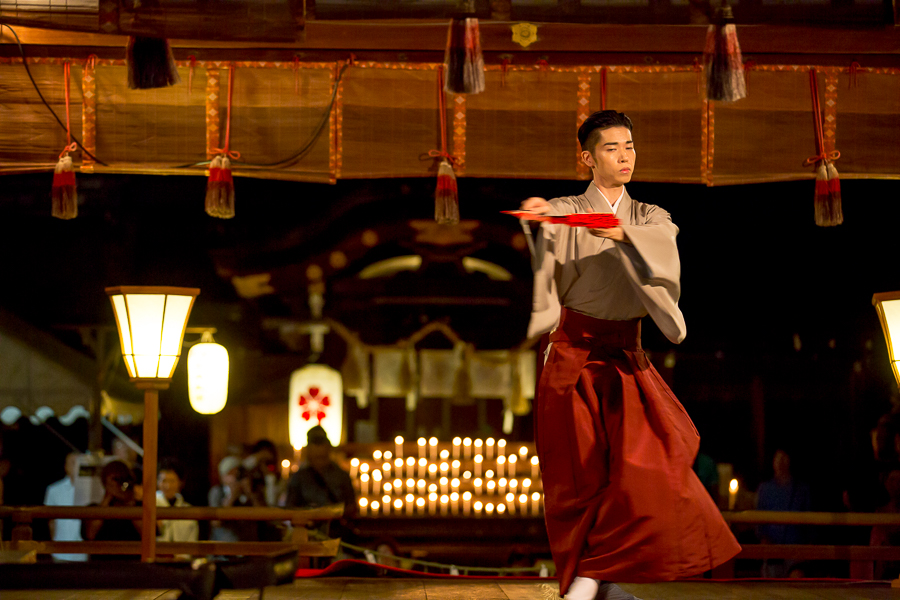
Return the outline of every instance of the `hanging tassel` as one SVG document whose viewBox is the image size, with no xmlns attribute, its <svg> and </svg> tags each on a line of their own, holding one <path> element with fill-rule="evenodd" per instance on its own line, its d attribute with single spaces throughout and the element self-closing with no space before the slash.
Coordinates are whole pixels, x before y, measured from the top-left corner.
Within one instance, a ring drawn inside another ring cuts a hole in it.
<svg viewBox="0 0 900 600">
<path fill-rule="evenodd" d="M 234 65 L 229 70 L 229 80 L 227 102 L 225 145 L 220 149 L 216 148 L 211 151 L 217 155 L 211 160 L 207 185 L 205 208 L 207 213 L 211 216 L 226 219 L 233 218 L 235 214 L 235 207 L 234 186 L 231 169 L 231 159 L 240 160 L 240 153 L 230 150 L 230 127 L 234 80 Z"/>
<path fill-rule="evenodd" d="M 73 161 L 69 153 L 76 150 L 77 146 L 72 140 L 70 122 L 70 62 L 64 62 L 64 87 L 66 112 L 67 145 L 60 154 L 54 173 L 51 190 L 52 206 L 51 213 L 53 217 L 67 220 L 77 217 L 77 195 L 76 182 Z"/>
<path fill-rule="evenodd" d="M 128 41 L 126 56 L 126 60 L 128 71 L 128 85 L 130 89 L 152 89 L 170 86 L 180 82 L 172 51 L 168 40 L 159 38 L 141 37 L 131 36 Z"/>
<path fill-rule="evenodd" d="M 61 219 L 72 219 L 77 217 L 77 190 L 72 158 L 68 155 L 68 151 L 64 151 L 55 167 L 52 185 L 52 216 Z"/>
<path fill-rule="evenodd" d="M 451 163 L 446 159 L 441 161 L 438 171 L 437 184 L 437 188 L 435 194 L 435 221 L 441 224 L 455 225 L 459 223 L 459 205 L 457 183 L 456 178 Z"/>
<path fill-rule="evenodd" d="M 837 151 L 826 152 L 821 108 L 819 100 L 816 69 L 810 69 L 810 83 L 815 136 L 817 155 L 804 160 L 804 166 L 816 166 L 816 179 L 814 205 L 814 216 L 816 225 L 826 227 L 840 225 L 843 221 L 841 196 L 839 175 L 833 163 L 841 154 Z"/>
<path fill-rule="evenodd" d="M 727 102 L 739 100 L 747 96 L 742 58 L 731 7 L 726 5 L 717 10 L 716 23 L 709 26 L 704 54 L 704 64 L 706 72 L 707 93 L 708 99 Z"/>
<path fill-rule="evenodd" d="M 438 103 L 440 116 L 441 150 L 430 150 L 428 156 L 441 159 L 438 169 L 437 186 L 435 194 L 435 221 L 441 224 L 455 225 L 459 223 L 459 205 L 457 183 L 453 167 L 454 157 L 450 155 L 447 148 L 446 98 L 442 82 L 444 78 L 445 67 L 441 64 L 438 68 L 438 79 L 437 83 Z"/>
<path fill-rule="evenodd" d="M 444 87 L 448 92 L 458 94 L 477 94 L 483 92 L 485 88 L 484 63 L 481 46 L 478 19 L 474 18 L 451 19 L 444 62 L 446 68 Z"/>
</svg>

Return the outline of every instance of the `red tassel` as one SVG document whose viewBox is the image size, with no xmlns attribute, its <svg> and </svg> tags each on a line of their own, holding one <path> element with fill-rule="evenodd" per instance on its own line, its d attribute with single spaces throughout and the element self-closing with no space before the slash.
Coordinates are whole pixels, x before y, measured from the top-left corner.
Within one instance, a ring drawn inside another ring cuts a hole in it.
<svg viewBox="0 0 900 600">
<path fill-rule="evenodd" d="M 128 71 L 128 85 L 130 89 L 149 89 L 167 87 L 180 82 L 172 51 L 168 40 L 158 38 L 138 37 L 129 37 L 127 48 L 126 59 Z"/>
<path fill-rule="evenodd" d="M 843 221 L 839 175 L 833 163 L 829 159 L 817 163 L 816 178 L 816 191 L 814 204 L 816 225 L 826 227 L 840 225 Z"/>
<path fill-rule="evenodd" d="M 484 63 L 480 40 L 480 32 L 477 18 L 452 19 L 449 30 L 447 46 L 445 54 L 445 74 L 444 87 L 446 91 L 457 94 L 478 94 L 485 90 Z"/>
<path fill-rule="evenodd" d="M 437 186 L 435 194 L 435 220 L 439 223 L 453 225 L 459 223 L 459 204 L 456 178 L 451 163 L 445 159 L 441 161 L 438 169 Z"/>
<path fill-rule="evenodd" d="M 60 158 L 55 168 L 52 186 L 52 217 L 69 220 L 77 217 L 77 193 L 75 175 L 72 158 L 67 154 Z"/>
<path fill-rule="evenodd" d="M 230 161 L 227 156 L 221 155 L 216 157 L 211 161 L 207 186 L 205 208 L 207 213 L 211 216 L 226 219 L 234 217 L 234 187 Z"/>
<path fill-rule="evenodd" d="M 709 25 L 704 56 L 704 65 L 706 72 L 708 99 L 719 101 L 736 101 L 747 96 L 742 56 L 730 5 L 717 10 L 717 23 Z"/>
</svg>

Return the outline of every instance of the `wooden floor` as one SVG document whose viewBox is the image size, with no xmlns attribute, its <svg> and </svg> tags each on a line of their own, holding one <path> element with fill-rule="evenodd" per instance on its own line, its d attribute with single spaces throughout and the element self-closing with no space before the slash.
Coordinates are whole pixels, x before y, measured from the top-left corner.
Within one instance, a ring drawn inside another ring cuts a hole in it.
<svg viewBox="0 0 900 600">
<path fill-rule="evenodd" d="M 556 585 L 514 581 L 507 582 L 462 580 L 412 579 L 323 578 L 298 580 L 292 584 L 264 589 L 263 600 L 558 600 Z M 900 589 L 893 590 L 886 584 L 867 584 L 807 582 L 792 583 L 752 582 L 686 582 L 651 584 L 622 584 L 622 588 L 645 600 L 875 600 L 900 599 Z M 1 600 L 176 600 L 180 593 L 173 590 L 69 590 L 11 591 L 0 590 Z M 226 590 L 217 595 L 217 600 L 258 600 L 259 592 L 255 590 Z"/>
</svg>

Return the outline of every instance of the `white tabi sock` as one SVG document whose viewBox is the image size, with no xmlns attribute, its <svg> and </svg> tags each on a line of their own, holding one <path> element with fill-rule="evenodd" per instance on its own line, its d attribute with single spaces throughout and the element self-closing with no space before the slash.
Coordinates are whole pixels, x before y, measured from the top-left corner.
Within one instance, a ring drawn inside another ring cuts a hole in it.
<svg viewBox="0 0 900 600">
<path fill-rule="evenodd" d="M 573 582 L 570 586 L 565 596 L 565 600 L 593 600 L 597 597 L 597 593 L 600 586 L 598 581 L 590 578 L 582 577 L 575 577 Z"/>
</svg>

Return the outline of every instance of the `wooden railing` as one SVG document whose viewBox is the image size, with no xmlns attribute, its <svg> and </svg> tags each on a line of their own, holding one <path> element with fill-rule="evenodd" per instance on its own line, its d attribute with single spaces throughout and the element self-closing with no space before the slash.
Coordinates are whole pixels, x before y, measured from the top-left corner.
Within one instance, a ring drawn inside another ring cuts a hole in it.
<svg viewBox="0 0 900 600">
<path fill-rule="evenodd" d="M 335 505 L 326 507 L 307 509 L 289 509 L 257 507 L 223 508 L 199 507 L 169 508 L 158 507 L 157 520 L 238 521 L 264 521 L 291 522 L 291 540 L 279 542 L 224 542 L 210 541 L 188 542 L 158 542 L 154 556 L 195 555 L 231 555 L 254 556 L 271 555 L 294 549 L 301 558 L 335 556 L 338 552 L 340 540 L 309 541 L 307 525 L 319 521 L 338 519 L 343 515 L 344 505 Z M 9 545 L 10 550 L 29 550 L 38 554 L 57 553 L 81 553 L 90 554 L 141 555 L 141 542 L 95 541 L 73 542 L 33 541 L 32 522 L 36 519 L 70 519 L 141 520 L 142 507 L 70 507 L 48 506 L 10 507 L 0 506 L 0 518 L 11 518 L 14 524 Z"/>
</svg>

